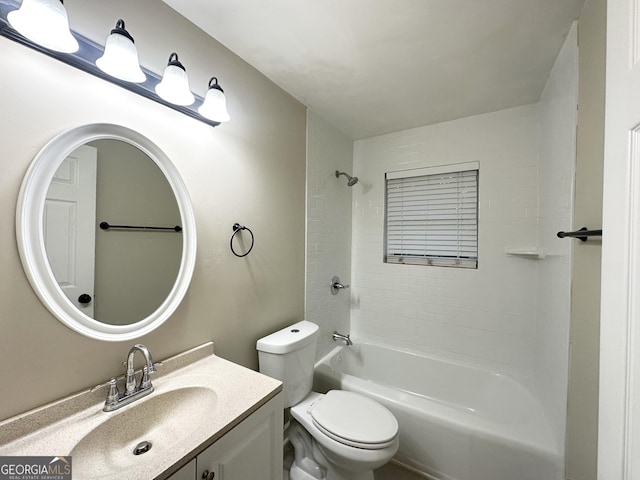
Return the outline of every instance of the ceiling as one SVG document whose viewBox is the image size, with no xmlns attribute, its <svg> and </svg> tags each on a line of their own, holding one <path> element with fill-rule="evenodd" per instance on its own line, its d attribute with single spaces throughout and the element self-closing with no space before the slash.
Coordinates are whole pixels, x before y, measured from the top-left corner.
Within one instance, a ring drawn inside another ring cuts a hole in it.
<svg viewBox="0 0 640 480">
<path fill-rule="evenodd" d="M 551 68 L 573 21 L 579 16 L 583 0 L 183 0 L 163 0 L 169 5 L 351 138 L 358 139 L 536 102 L 539 98 Z"/>
</svg>

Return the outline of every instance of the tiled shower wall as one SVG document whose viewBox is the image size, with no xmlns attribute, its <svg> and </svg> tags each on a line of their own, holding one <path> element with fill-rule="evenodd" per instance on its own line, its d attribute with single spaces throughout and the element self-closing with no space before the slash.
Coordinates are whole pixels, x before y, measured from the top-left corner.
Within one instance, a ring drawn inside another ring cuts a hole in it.
<svg viewBox="0 0 640 480">
<path fill-rule="evenodd" d="M 337 296 L 330 293 L 329 284 L 334 275 L 338 276 L 343 284 L 349 284 L 351 275 L 351 201 L 352 187 L 348 187 L 345 177 L 335 178 L 335 170 L 352 173 L 353 142 L 316 114 L 308 110 L 307 119 L 307 253 L 306 276 L 306 319 L 320 325 L 320 332 L 317 355 L 322 356 L 334 347 L 330 334 L 335 330 L 344 333 L 349 333 L 349 290 L 342 291 Z"/>
<path fill-rule="evenodd" d="M 537 311 L 534 341 L 534 358 L 533 379 L 535 388 L 554 430 L 559 450 L 564 448 L 568 378 L 570 313 L 571 295 L 571 250 L 577 240 L 557 238 L 556 232 L 573 230 L 573 208 L 576 159 L 576 132 L 578 93 L 578 66 L 577 27 L 575 22 L 557 58 L 538 105 L 540 130 L 539 153 L 539 188 L 540 192 L 539 211 L 539 244 L 546 254 L 545 259 L 539 263 L 537 298 Z"/>
<path fill-rule="evenodd" d="M 469 362 L 520 377 L 537 393 L 554 431 L 558 450 L 563 451 L 566 412 L 569 344 L 572 240 L 557 239 L 558 230 L 572 230 L 577 100 L 577 28 L 574 24 L 556 61 L 540 100 L 536 104 L 409 130 L 354 142 L 354 171 L 362 180 L 354 190 L 352 260 L 352 299 L 351 326 L 354 336 L 420 352 Z M 479 260 L 478 270 L 383 264 L 384 204 L 384 172 L 478 160 L 480 164 L 479 213 Z M 507 255 L 505 249 L 539 250 L 544 258 Z"/>
<path fill-rule="evenodd" d="M 354 149 L 354 170 L 361 180 L 354 188 L 352 259 L 352 297 L 351 328 L 354 336 L 420 352 L 463 361 L 524 377 L 531 370 L 535 325 L 537 260 L 506 255 L 505 248 L 526 248 L 536 246 L 538 233 L 538 143 L 537 105 L 530 105 L 356 141 Z M 470 269 L 383 264 L 384 200 L 385 172 L 472 161 L 479 161 L 479 254 L 478 269 Z"/>
<path fill-rule="evenodd" d="M 307 166 L 307 263 L 306 318 L 322 326 L 318 357 L 331 349 L 330 333 L 334 330 L 350 331 L 356 339 L 375 341 L 418 352 L 466 362 L 519 377 L 536 391 L 555 430 L 558 449 L 562 452 L 566 411 L 571 252 L 572 241 L 556 239 L 555 232 L 572 228 L 576 119 L 577 69 L 576 29 L 574 25 L 557 59 L 539 103 L 408 130 L 352 142 L 311 111 L 308 115 Z M 477 270 L 436 267 L 384 264 L 383 257 L 385 172 L 471 161 L 479 161 L 479 261 Z M 352 289 L 332 297 L 327 287 L 331 277 L 337 273 Z M 335 179 L 334 170 L 351 171 L 361 179 L 353 188 L 347 187 L 345 178 Z M 505 250 L 543 251 L 543 258 L 508 255 Z"/>
</svg>

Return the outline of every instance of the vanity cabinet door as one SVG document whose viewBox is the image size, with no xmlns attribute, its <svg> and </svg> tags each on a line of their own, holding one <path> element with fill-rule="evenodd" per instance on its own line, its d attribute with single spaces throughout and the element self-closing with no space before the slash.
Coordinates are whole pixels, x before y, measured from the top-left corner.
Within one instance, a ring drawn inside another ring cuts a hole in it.
<svg viewBox="0 0 640 480">
<path fill-rule="evenodd" d="M 192 460 L 178 471 L 172 475 L 166 480 L 192 480 L 196 479 L 196 459 Z"/>
<path fill-rule="evenodd" d="M 211 446 L 197 457 L 197 472 L 196 479 L 211 480 L 281 480 L 283 453 L 282 449 L 283 405 L 282 394 L 279 394 Z"/>
</svg>

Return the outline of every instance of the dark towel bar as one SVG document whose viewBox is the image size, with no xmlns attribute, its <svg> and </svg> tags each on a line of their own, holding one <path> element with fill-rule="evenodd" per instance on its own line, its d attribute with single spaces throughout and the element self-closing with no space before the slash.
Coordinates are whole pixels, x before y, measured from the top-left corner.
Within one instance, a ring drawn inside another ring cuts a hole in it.
<svg viewBox="0 0 640 480">
<path fill-rule="evenodd" d="M 557 233 L 558 238 L 563 238 L 568 237 L 577 238 L 586 243 L 588 237 L 595 236 L 602 236 L 602 229 L 596 230 L 590 230 L 584 227 L 579 230 L 571 232 L 565 232 L 561 231 Z"/>
<path fill-rule="evenodd" d="M 167 227 L 145 226 L 118 225 L 111 225 L 107 222 L 101 222 L 99 225 L 101 229 L 105 230 L 114 229 L 121 229 L 144 230 L 169 231 L 182 232 L 182 226 Z"/>
</svg>

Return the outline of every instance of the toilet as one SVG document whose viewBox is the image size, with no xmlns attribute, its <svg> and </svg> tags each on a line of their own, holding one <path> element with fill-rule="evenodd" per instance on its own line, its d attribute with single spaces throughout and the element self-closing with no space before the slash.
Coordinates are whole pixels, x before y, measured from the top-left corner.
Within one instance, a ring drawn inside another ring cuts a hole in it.
<svg viewBox="0 0 640 480">
<path fill-rule="evenodd" d="M 291 421 L 285 432 L 294 448 L 294 459 L 289 472 L 289 480 L 374 480 L 373 470 L 387 463 L 397 451 L 399 445 L 397 421 L 391 412 L 375 401 L 358 393 L 340 390 L 332 390 L 324 394 L 312 392 L 313 374 L 318 333 L 318 325 L 308 321 L 302 321 L 258 340 L 257 345 L 260 372 L 283 382 L 284 402 L 285 408 L 290 407 Z"/>
</svg>

